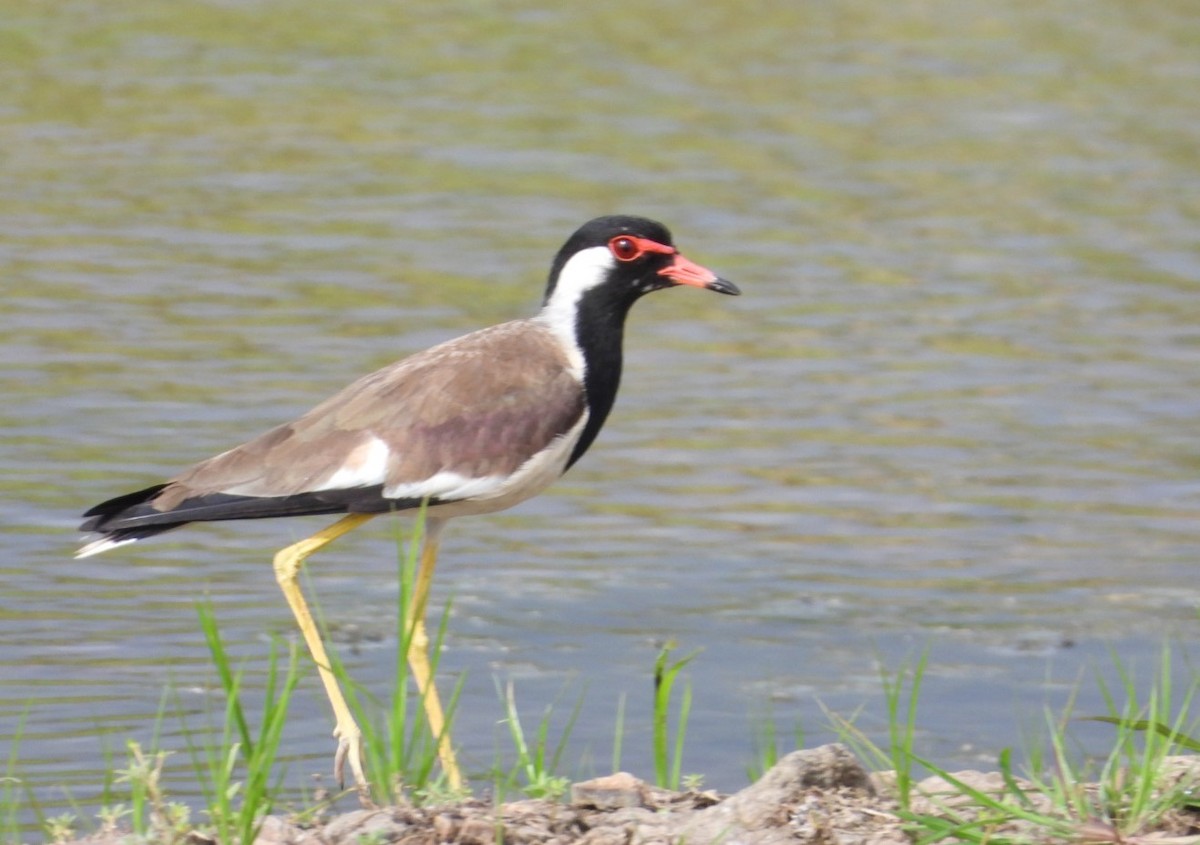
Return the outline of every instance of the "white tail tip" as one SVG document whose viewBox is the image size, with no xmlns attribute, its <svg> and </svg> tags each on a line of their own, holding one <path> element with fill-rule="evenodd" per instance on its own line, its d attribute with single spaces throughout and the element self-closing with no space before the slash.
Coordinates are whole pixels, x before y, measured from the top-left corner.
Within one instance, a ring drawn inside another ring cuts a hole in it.
<svg viewBox="0 0 1200 845">
<path fill-rule="evenodd" d="M 108 538 L 102 538 L 86 544 L 79 549 L 74 556 L 77 559 L 89 557 L 102 553 L 121 546 L 136 542 L 136 538 L 119 540 L 115 540 Z"/>
</svg>

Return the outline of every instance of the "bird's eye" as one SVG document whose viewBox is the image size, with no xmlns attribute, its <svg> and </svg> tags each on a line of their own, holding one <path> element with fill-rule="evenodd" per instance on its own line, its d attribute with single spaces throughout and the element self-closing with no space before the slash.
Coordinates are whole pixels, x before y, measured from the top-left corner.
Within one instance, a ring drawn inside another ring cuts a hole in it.
<svg viewBox="0 0 1200 845">
<path fill-rule="evenodd" d="M 644 251 L 637 241 L 633 238 L 626 236 L 619 236 L 612 238 L 609 242 L 609 247 L 611 252 L 619 261 L 628 262 L 635 260 L 641 256 Z"/>
</svg>

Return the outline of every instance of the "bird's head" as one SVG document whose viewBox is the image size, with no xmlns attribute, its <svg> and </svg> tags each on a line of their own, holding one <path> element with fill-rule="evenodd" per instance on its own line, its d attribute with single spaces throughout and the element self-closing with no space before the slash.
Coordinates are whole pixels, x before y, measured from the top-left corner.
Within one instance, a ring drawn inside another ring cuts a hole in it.
<svg viewBox="0 0 1200 845">
<path fill-rule="evenodd" d="M 607 216 L 594 219 L 577 230 L 561 248 L 552 265 L 544 302 L 545 308 L 576 308 L 584 297 L 604 301 L 623 314 L 639 297 L 656 290 L 684 285 L 712 290 L 724 294 L 737 295 L 741 292 L 735 285 L 683 256 L 673 244 L 670 232 L 661 223 L 637 216 Z"/>
</svg>

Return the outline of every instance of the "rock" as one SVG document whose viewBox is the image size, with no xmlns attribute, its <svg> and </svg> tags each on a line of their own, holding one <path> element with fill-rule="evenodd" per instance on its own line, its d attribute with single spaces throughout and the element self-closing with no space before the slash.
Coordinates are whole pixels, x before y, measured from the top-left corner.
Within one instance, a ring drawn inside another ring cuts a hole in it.
<svg viewBox="0 0 1200 845">
<path fill-rule="evenodd" d="M 255 840 L 255 845 L 289 845 L 293 840 L 294 826 L 277 816 L 267 816 L 263 821 Z"/>
<path fill-rule="evenodd" d="M 644 799 L 645 782 L 626 772 L 619 772 L 614 774 L 575 784 L 571 786 L 572 805 L 599 810 L 606 810 L 642 806 Z"/>
<path fill-rule="evenodd" d="M 712 807 L 698 812 L 681 826 L 675 837 L 691 843 L 720 842 L 724 845 L 771 845 L 808 840 L 831 841 L 824 829 L 811 831 L 811 836 L 800 838 L 801 829 L 815 808 L 810 792 L 846 790 L 855 790 L 866 796 L 874 794 L 868 774 L 844 745 L 830 744 L 813 749 L 796 751 L 784 757 L 757 782 Z"/>
<path fill-rule="evenodd" d="M 384 809 L 363 809 L 349 812 L 333 818 L 321 830 L 305 830 L 275 817 L 267 817 L 254 845 L 326 845 L 330 843 L 353 843 L 362 841 L 397 842 L 410 827 L 398 818 L 394 810 Z"/>
</svg>

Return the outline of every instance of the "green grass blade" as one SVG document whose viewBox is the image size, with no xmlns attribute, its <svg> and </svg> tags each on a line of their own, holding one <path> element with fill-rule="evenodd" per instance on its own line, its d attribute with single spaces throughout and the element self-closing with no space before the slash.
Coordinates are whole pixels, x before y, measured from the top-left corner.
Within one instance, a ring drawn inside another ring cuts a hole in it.
<svg viewBox="0 0 1200 845">
<path fill-rule="evenodd" d="M 618 697 L 617 709 L 615 719 L 613 749 L 612 754 L 612 772 L 617 772 L 621 770 L 621 762 L 625 733 L 625 723 L 626 695 L 622 692 Z"/>
<path fill-rule="evenodd" d="M 679 789 L 681 784 L 683 751 L 687 725 L 690 714 L 692 699 L 692 688 L 690 682 L 685 684 L 681 700 L 676 730 L 674 753 L 671 770 L 670 789 Z"/>
<path fill-rule="evenodd" d="M 1192 751 L 1200 751 L 1200 741 L 1179 731 L 1177 726 L 1168 725 L 1155 720 L 1141 719 L 1131 719 L 1123 717 L 1105 716 L 1078 717 L 1080 721 L 1092 721 L 1115 725 L 1126 730 L 1155 733 L 1175 744 Z"/>
<path fill-rule="evenodd" d="M 240 735 L 242 746 L 246 754 L 252 753 L 253 743 L 247 720 L 237 696 L 230 694 L 237 686 L 227 652 L 221 639 L 219 629 L 211 602 L 207 599 L 197 606 L 201 627 L 223 689 L 231 701 L 235 703 L 231 714 Z"/>
<path fill-rule="evenodd" d="M 657 786 L 678 788 L 678 778 L 672 779 L 672 771 L 679 768 L 679 754 L 673 762 L 669 748 L 669 718 L 673 684 L 680 672 L 701 652 L 697 649 L 673 663 L 669 663 L 670 654 L 677 645 L 673 642 L 668 642 L 661 649 L 655 661 L 654 678 L 653 736 L 652 745 Z M 676 748 L 680 748 L 681 738 L 677 734 Z M 690 710 L 690 696 L 685 706 Z"/>
<path fill-rule="evenodd" d="M 1026 809 L 1033 809 L 1033 804 L 1016 779 L 1012 771 L 1012 765 L 1011 761 L 1012 753 L 1011 749 L 1005 748 L 999 753 L 998 765 L 1003 780 L 1008 790 L 1021 804 Z"/>
</svg>

